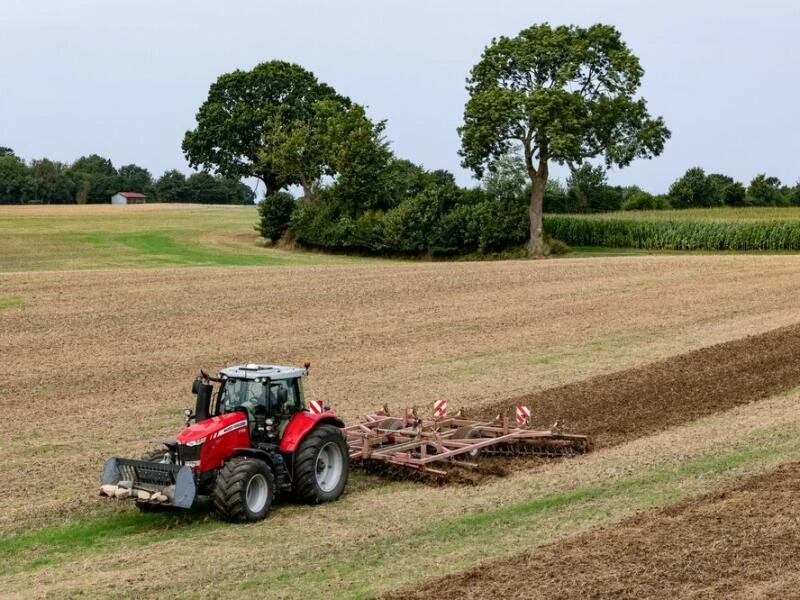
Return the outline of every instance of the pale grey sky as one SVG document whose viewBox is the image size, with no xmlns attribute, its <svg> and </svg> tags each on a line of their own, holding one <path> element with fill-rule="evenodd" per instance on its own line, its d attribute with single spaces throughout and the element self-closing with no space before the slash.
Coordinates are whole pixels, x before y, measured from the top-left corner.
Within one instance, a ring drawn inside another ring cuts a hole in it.
<svg viewBox="0 0 800 600">
<path fill-rule="evenodd" d="M 635 184 L 659 193 L 688 168 L 697 165 L 747 182 L 762 171 L 792 185 L 800 176 L 800 129 L 798 116 L 800 41 L 800 4 L 794 0 L 673 0 L 669 2 L 573 0 L 534 2 L 530 0 L 459 1 L 341 0 L 250 1 L 240 0 L 0 0 L 0 145 L 11 147 L 25 159 L 45 157 L 70 162 L 82 155 L 96 152 L 112 159 L 116 166 L 133 162 L 148 168 L 156 176 L 171 168 L 190 171 L 179 147 L 185 130 L 194 127 L 194 116 L 211 83 L 222 73 L 272 59 L 295 61 L 367 108 L 373 120 L 388 119 L 387 133 L 397 155 L 431 168 L 451 169 L 462 184 L 470 183 L 470 174 L 459 167 L 457 132 L 466 98 L 465 77 L 493 36 L 514 34 L 533 23 L 588 25 L 598 21 L 615 25 L 647 71 L 641 91 L 653 114 L 663 115 L 673 134 L 662 156 L 610 174 L 612 184 Z"/>
</svg>

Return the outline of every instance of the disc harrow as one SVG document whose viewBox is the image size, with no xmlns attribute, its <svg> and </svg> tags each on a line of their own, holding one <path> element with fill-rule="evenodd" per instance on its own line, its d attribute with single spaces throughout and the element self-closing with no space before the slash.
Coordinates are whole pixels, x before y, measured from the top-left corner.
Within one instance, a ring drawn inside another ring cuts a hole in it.
<svg viewBox="0 0 800 600">
<path fill-rule="evenodd" d="M 442 477 L 446 477 L 453 467 L 475 468 L 478 456 L 507 457 L 538 457 L 559 458 L 589 452 L 592 445 L 589 436 L 559 432 L 555 427 L 543 430 L 534 428 L 527 424 L 510 423 L 506 417 L 499 416 L 491 421 L 479 421 L 456 417 L 446 417 L 427 419 L 418 418 L 415 410 L 410 410 L 402 417 L 392 416 L 383 411 L 368 415 L 358 424 L 346 427 L 344 431 L 349 449 L 351 463 L 355 466 L 363 466 L 369 470 L 395 472 L 409 471 Z"/>
</svg>

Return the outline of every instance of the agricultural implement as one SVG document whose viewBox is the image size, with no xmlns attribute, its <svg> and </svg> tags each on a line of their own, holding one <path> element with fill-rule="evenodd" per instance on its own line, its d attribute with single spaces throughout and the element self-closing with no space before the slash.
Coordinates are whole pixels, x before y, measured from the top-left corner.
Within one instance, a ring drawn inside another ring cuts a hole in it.
<svg viewBox="0 0 800 600">
<path fill-rule="evenodd" d="M 443 415 L 428 419 L 417 418 L 415 410 L 407 410 L 403 418 L 393 417 L 385 410 L 365 417 L 361 423 L 344 428 L 349 450 L 350 461 L 355 466 L 383 465 L 411 470 L 438 477 L 446 477 L 452 467 L 474 468 L 478 466 L 475 460 L 480 456 L 498 456 L 513 457 L 534 456 L 555 458 L 585 453 L 592 449 L 589 436 L 560 433 L 552 429 L 539 430 L 529 427 L 527 418 L 510 423 L 506 417 L 500 415 L 491 421 L 477 421 Z"/>
<path fill-rule="evenodd" d="M 453 467 L 475 467 L 478 456 L 532 456 L 563 457 L 590 451 L 591 443 L 587 436 L 534 429 L 528 425 L 529 409 L 518 406 L 515 424 L 500 416 L 491 421 L 467 420 L 460 416 L 448 417 L 445 400 L 435 403 L 433 419 L 418 418 L 416 408 L 407 410 L 402 417 L 390 415 L 387 407 L 348 427 L 319 401 L 305 402 L 302 383 L 310 366 L 307 362 L 303 368 L 252 364 L 228 367 L 215 378 L 201 371 L 191 387 L 196 397 L 196 410 L 185 410 L 186 426 L 174 440 L 162 440 L 163 448 L 139 459 L 110 458 L 104 466 L 100 495 L 134 501 L 138 508 L 147 512 L 192 506 L 198 495 L 209 495 L 220 518 L 238 523 L 264 519 L 277 492 L 289 493 L 302 503 L 315 504 L 337 500 L 344 491 L 351 466 L 390 468 L 444 478 Z"/>
</svg>

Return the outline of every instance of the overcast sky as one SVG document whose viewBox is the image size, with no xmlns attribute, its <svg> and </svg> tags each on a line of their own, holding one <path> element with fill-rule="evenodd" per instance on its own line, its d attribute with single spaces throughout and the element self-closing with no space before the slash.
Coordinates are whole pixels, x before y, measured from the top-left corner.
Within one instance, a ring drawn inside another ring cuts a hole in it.
<svg viewBox="0 0 800 600">
<path fill-rule="evenodd" d="M 297 0 L 278 2 L 263 0 L 0 0 L 0 146 L 10 146 L 26 160 L 43 157 L 69 162 L 92 152 L 109 157 L 116 166 L 135 162 L 158 176 L 170 168 L 190 171 L 179 147 L 185 131 L 194 127 L 196 111 L 206 97 L 209 85 L 222 73 L 277 58 L 298 63 L 367 108 L 372 119 L 388 121 L 387 133 L 396 154 L 427 167 L 451 169 L 461 183 L 469 184 L 472 176 L 459 166 L 457 132 L 466 98 L 465 77 L 493 36 L 514 34 L 535 23 L 591 25 L 597 21 L 616 25 L 646 71 L 641 93 L 648 101 L 651 114 L 663 115 L 673 134 L 662 156 L 610 174 L 612 184 L 638 184 L 651 192 L 662 192 L 689 167 L 696 165 L 746 181 L 763 171 L 791 185 L 800 177 L 800 101 L 800 4 L 795 0 L 675 0 L 659 3 L 629 0 L 565 0 L 546 3 L 529 0 L 371 0 Z"/>
</svg>

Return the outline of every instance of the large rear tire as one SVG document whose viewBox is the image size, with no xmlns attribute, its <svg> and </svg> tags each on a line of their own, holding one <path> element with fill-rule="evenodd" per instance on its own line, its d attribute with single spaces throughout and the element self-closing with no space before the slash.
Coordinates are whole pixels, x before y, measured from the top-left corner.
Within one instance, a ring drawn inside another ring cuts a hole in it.
<svg viewBox="0 0 800 600">
<path fill-rule="evenodd" d="M 275 495 L 274 473 L 264 461 L 248 457 L 235 457 L 227 462 L 219 472 L 212 495 L 212 500 L 216 511 L 223 520 L 231 522 L 252 522 L 261 520 L 266 517 Z"/>
<path fill-rule="evenodd" d="M 332 425 L 322 424 L 310 432 L 302 441 L 294 456 L 294 472 L 293 491 L 295 496 L 299 501 L 310 504 L 317 504 L 333 501 L 339 498 L 343 492 L 349 475 L 349 453 L 345 439 L 340 429 Z"/>
</svg>

